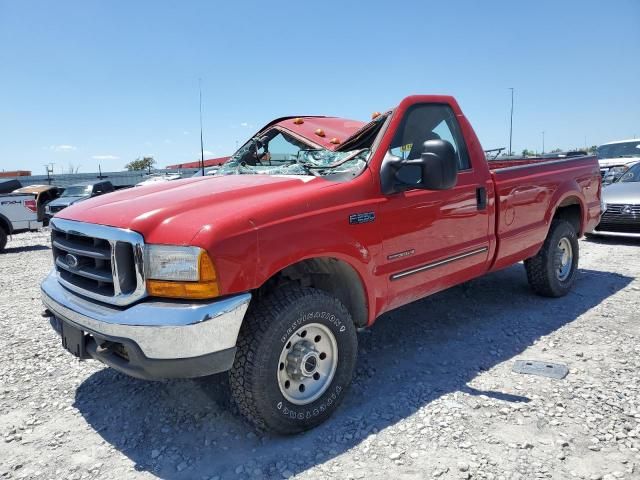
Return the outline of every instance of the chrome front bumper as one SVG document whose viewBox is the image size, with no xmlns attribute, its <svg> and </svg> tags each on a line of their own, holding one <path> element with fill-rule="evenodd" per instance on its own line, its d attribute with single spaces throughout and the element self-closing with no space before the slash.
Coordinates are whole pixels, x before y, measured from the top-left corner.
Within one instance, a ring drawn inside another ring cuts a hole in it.
<svg viewBox="0 0 640 480">
<path fill-rule="evenodd" d="M 133 342 L 147 360 L 174 360 L 201 357 L 217 352 L 235 349 L 238 333 L 251 298 L 248 293 L 233 296 L 207 303 L 201 302 L 164 301 L 150 299 L 124 309 L 110 306 L 83 298 L 62 287 L 53 270 L 41 284 L 42 299 L 45 306 L 58 320 L 65 322 L 97 338 L 122 339 L 127 343 Z"/>
</svg>

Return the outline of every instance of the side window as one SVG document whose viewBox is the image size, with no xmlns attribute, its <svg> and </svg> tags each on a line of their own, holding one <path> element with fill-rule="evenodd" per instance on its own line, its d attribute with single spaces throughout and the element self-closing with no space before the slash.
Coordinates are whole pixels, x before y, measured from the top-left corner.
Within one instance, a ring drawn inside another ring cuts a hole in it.
<svg viewBox="0 0 640 480">
<path fill-rule="evenodd" d="M 465 170 L 471 168 L 467 150 L 457 121 L 452 110 L 448 105 L 436 104 L 418 104 L 409 108 L 392 142 L 390 152 L 394 155 L 406 159 L 418 159 L 422 153 L 422 146 L 425 141 L 440 139 L 447 141 L 453 145 L 457 158 L 458 170 Z"/>
<path fill-rule="evenodd" d="M 309 148 L 296 144 L 295 140 L 289 136 L 286 136 L 281 133 L 279 133 L 268 142 L 268 149 L 270 156 L 270 162 L 265 162 L 274 164 L 286 162 L 295 161 L 301 148 Z"/>
</svg>

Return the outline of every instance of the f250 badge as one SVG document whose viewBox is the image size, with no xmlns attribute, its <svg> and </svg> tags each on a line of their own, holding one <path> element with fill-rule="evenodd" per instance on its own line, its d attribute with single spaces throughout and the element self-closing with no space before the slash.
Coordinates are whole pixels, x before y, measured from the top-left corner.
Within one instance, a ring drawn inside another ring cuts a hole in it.
<svg viewBox="0 0 640 480">
<path fill-rule="evenodd" d="M 349 215 L 349 224 L 356 224 L 369 223 L 375 221 L 375 212 L 365 212 L 363 213 L 357 213 Z"/>
</svg>

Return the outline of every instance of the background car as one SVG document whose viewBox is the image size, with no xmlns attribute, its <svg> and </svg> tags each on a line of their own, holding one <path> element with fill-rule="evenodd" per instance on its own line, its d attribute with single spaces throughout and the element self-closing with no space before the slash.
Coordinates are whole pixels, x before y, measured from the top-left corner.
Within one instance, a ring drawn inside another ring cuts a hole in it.
<svg viewBox="0 0 640 480">
<path fill-rule="evenodd" d="M 603 200 L 606 209 L 603 214 L 600 222 L 593 233 L 614 233 L 640 236 L 640 163 L 637 163 L 626 171 L 619 180 L 614 183 L 603 188 Z"/>
<path fill-rule="evenodd" d="M 160 182 L 164 182 L 181 179 L 182 175 L 178 173 L 174 173 L 172 174 L 153 174 L 146 176 L 144 180 L 140 182 L 135 185 L 136 187 L 143 186 L 151 184 L 156 184 Z"/>
<path fill-rule="evenodd" d="M 597 153 L 602 177 L 605 184 L 612 183 L 622 176 L 625 172 L 635 164 L 640 161 L 640 139 L 627 140 L 612 142 L 604 144 L 597 148 Z"/>
<path fill-rule="evenodd" d="M 52 217 L 56 213 L 73 204 L 102 194 L 113 192 L 115 189 L 110 181 L 101 181 L 97 182 L 88 182 L 80 183 L 67 187 L 59 198 L 50 202 L 45 208 L 45 216 L 47 220 Z"/>
<path fill-rule="evenodd" d="M 220 168 L 220 166 L 214 166 L 212 167 L 208 167 L 204 169 L 204 176 L 212 176 L 217 174 L 217 173 Z M 191 177 L 196 177 L 203 176 L 202 169 L 198 169 Z"/>
</svg>

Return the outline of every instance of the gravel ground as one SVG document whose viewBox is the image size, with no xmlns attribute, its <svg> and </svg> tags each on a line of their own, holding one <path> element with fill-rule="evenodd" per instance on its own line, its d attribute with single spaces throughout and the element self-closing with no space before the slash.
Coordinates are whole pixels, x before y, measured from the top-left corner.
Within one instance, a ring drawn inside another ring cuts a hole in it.
<svg viewBox="0 0 640 480">
<path fill-rule="evenodd" d="M 191 381 L 146 382 L 128 378 L 93 361 L 79 362 L 65 352 L 41 312 L 38 283 L 52 264 L 47 232 L 16 235 L 0 259 L 0 442 L 0 478 L 162 478 L 175 479 L 258 478 L 394 478 L 491 479 L 576 478 L 595 479 L 640 478 L 640 300 L 640 240 L 581 240 L 581 271 L 573 293 L 557 300 L 538 298 L 529 291 L 521 264 L 478 279 L 383 316 L 372 330 L 361 333 L 359 364 L 354 384 L 341 409 L 329 422 L 303 435 L 286 438 L 257 434 L 235 415 L 228 401 L 224 375 Z M 568 364 L 571 373 L 563 380 L 510 372 L 515 359 L 541 360 Z"/>
</svg>

